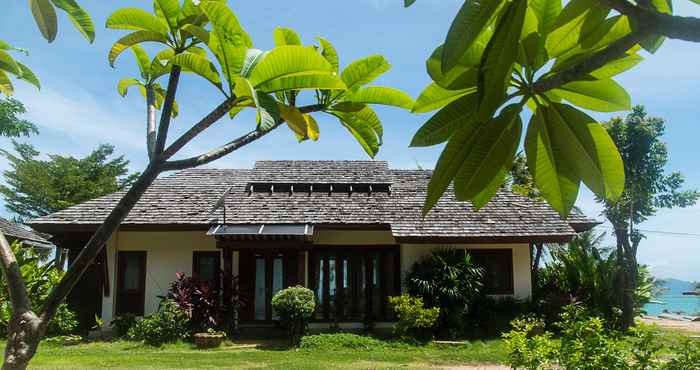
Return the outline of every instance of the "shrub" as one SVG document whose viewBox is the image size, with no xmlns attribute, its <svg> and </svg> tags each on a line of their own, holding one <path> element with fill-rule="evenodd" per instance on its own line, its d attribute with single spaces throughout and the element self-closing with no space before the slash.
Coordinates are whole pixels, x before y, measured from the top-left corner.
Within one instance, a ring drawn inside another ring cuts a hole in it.
<svg viewBox="0 0 700 370">
<path fill-rule="evenodd" d="M 119 337 L 125 337 L 128 333 L 129 329 L 130 329 L 136 324 L 137 320 L 135 314 L 126 314 L 120 315 L 114 317 L 110 325 L 114 330 L 116 335 Z"/>
<path fill-rule="evenodd" d="M 570 305 L 565 307 L 558 325 L 561 331 L 561 343 L 559 353 L 559 364 L 566 369 L 592 370 L 597 369 L 625 369 L 627 365 L 626 355 L 624 351 L 623 342 L 619 334 L 607 330 L 603 319 L 589 315 L 587 310 L 580 305 Z"/>
<path fill-rule="evenodd" d="M 176 275 L 176 279 L 171 285 L 165 298 L 174 302 L 188 317 L 190 333 L 205 332 L 210 328 L 217 328 L 221 322 L 222 312 L 218 291 L 212 287 L 210 283 L 199 280 L 196 276 L 189 277 L 179 271 Z"/>
<path fill-rule="evenodd" d="M 532 311 L 533 308 L 531 303 L 527 301 L 522 301 L 509 297 L 495 297 L 482 296 L 475 300 L 470 311 L 463 317 L 462 330 L 462 335 L 466 338 L 472 338 L 477 339 L 498 337 L 502 333 L 510 328 L 512 321 L 521 316 Z"/>
<path fill-rule="evenodd" d="M 680 344 L 672 347 L 671 350 L 673 354 L 669 361 L 664 364 L 660 369 L 667 370 L 696 370 L 700 368 L 700 343 L 688 339 Z"/>
<path fill-rule="evenodd" d="M 357 351 L 367 351 L 385 346 L 385 342 L 371 337 L 347 333 L 336 333 L 332 334 L 321 334 L 301 337 L 299 348 L 318 351 L 331 351 L 343 349 Z"/>
<path fill-rule="evenodd" d="M 315 306 L 315 299 L 314 294 L 310 289 L 300 286 L 296 286 L 280 290 L 272 297 L 272 306 L 275 311 L 280 317 L 282 323 L 287 327 L 292 345 L 297 345 L 307 329 L 309 320 L 314 312 Z"/>
<path fill-rule="evenodd" d="M 527 316 L 522 318 L 513 320 L 511 324 L 513 328 L 510 332 L 502 334 L 503 336 L 508 353 L 507 363 L 513 368 L 522 368 L 530 370 L 551 369 L 552 365 L 557 353 L 557 348 L 552 338 L 552 334 L 544 330 L 545 326 L 544 320 L 530 316 Z"/>
<path fill-rule="evenodd" d="M 31 247 L 23 247 L 20 243 L 14 242 L 11 247 L 22 275 L 33 310 L 38 311 L 51 290 L 60 280 L 64 273 L 51 263 L 44 263 L 41 256 Z M 72 334 L 78 324 L 75 313 L 64 303 L 59 306 L 55 315 L 49 323 L 47 329 L 47 335 L 51 336 Z M 10 301 L 4 276 L 0 273 L 0 335 L 5 336 L 12 314 Z"/>
<path fill-rule="evenodd" d="M 415 339 L 421 341 L 430 340 L 433 335 L 433 330 L 437 323 L 440 313 L 440 307 L 424 309 L 423 299 L 405 294 L 404 295 L 393 297 L 389 297 L 389 303 L 393 308 L 397 315 L 398 321 L 395 326 L 394 330 L 396 335 L 402 339 Z"/>
<path fill-rule="evenodd" d="M 165 300 L 161 302 L 158 312 L 139 321 L 128 330 L 128 337 L 133 340 L 140 340 L 150 345 L 159 346 L 164 343 L 177 341 L 188 337 L 188 318 L 186 313 L 182 310 L 172 300 Z"/>
<path fill-rule="evenodd" d="M 478 267 L 473 264 L 469 255 L 462 250 L 452 249 L 440 249 L 435 251 L 429 256 L 425 257 L 413 265 L 406 276 L 406 283 L 407 293 L 413 296 L 422 298 L 424 303 L 429 307 L 441 307 L 439 327 L 453 337 L 459 334 L 463 317 L 468 311 L 474 299 L 479 296 L 483 285 L 482 281 L 484 273 L 482 268 Z"/>
</svg>

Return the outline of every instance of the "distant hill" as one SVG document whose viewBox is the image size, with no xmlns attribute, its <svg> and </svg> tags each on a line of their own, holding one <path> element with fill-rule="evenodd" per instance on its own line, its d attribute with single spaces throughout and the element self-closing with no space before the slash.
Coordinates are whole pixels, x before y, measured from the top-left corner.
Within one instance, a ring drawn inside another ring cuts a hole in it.
<svg viewBox="0 0 700 370">
<path fill-rule="evenodd" d="M 696 289 L 695 283 L 687 281 L 671 278 L 667 279 L 662 279 L 664 282 L 663 287 L 667 290 L 663 293 L 670 294 L 680 294 L 686 291 L 692 291 Z"/>
</svg>

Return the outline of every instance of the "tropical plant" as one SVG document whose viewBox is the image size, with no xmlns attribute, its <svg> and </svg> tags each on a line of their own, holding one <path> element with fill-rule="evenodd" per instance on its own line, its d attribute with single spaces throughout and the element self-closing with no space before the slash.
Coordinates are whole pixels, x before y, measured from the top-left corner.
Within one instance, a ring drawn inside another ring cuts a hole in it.
<svg viewBox="0 0 700 370">
<path fill-rule="evenodd" d="M 460 329 L 463 315 L 468 312 L 472 303 L 479 295 L 483 286 L 483 279 L 484 273 L 483 269 L 473 264 L 469 254 L 462 250 L 447 248 L 443 248 L 434 251 L 412 265 L 405 278 L 406 290 L 408 294 L 421 298 L 427 307 L 441 307 L 439 328 L 449 331 L 451 336 L 455 336 Z"/>
<path fill-rule="evenodd" d="M 0 93 L 10 97 L 14 92 L 14 86 L 9 76 L 13 76 L 19 80 L 23 80 L 39 88 L 40 88 L 40 83 L 37 77 L 27 66 L 16 60 L 13 57 L 10 53 L 13 52 L 21 52 L 26 53 L 26 50 L 17 48 L 2 40 L 0 40 Z"/>
<path fill-rule="evenodd" d="M 302 286 L 296 286 L 283 289 L 277 292 L 273 297 L 271 303 L 274 310 L 279 316 L 284 325 L 286 326 L 290 335 L 291 344 L 295 346 L 299 344 L 301 339 L 306 332 L 308 327 L 308 322 L 312 316 L 315 309 L 316 304 L 313 291 Z"/>
<path fill-rule="evenodd" d="M 27 293 L 33 304 L 35 309 L 39 308 L 48 295 L 50 290 L 62 277 L 63 273 L 52 264 L 45 261 L 44 257 L 33 248 L 23 247 L 21 243 L 15 242 L 11 247 L 16 257 L 17 265 L 26 285 Z M 78 324 L 76 314 L 63 302 L 59 307 L 56 314 L 47 326 L 47 334 L 51 336 L 72 334 Z M 2 276 L 0 280 L 0 334 L 7 335 L 11 321 L 12 309 L 7 280 Z"/>
<path fill-rule="evenodd" d="M 113 328 L 117 337 L 126 337 L 130 329 L 136 324 L 137 320 L 137 316 L 133 314 L 128 313 L 114 316 L 110 324 L 110 327 Z"/>
<path fill-rule="evenodd" d="M 598 122 L 580 109 L 608 112 L 630 109 L 630 98 L 626 90 L 611 78 L 637 65 L 643 59 L 637 53 L 642 47 L 651 52 L 657 51 L 665 36 L 696 42 L 700 41 L 700 18 L 672 16 L 670 2 L 663 1 L 634 3 L 624 0 L 571 0 L 563 6 L 561 0 L 526 1 L 517 0 L 472 1 L 466 0 L 454 18 L 444 41 L 427 60 L 427 71 L 433 81 L 417 99 L 413 112 L 426 112 L 439 109 L 414 136 L 411 146 L 429 146 L 447 142 L 438 161 L 428 189 L 424 212 L 429 212 L 452 182 L 457 199 L 470 200 L 478 209 L 489 201 L 503 182 L 524 132 L 524 145 L 528 163 L 538 189 L 553 208 L 565 218 L 573 206 L 582 182 L 598 196 L 613 201 L 620 199 L 625 181 L 622 160 L 610 137 Z M 520 116 L 526 106 L 532 113 L 528 127 L 524 129 Z M 410 6 L 416 0 L 405 0 L 405 6 Z"/>
<path fill-rule="evenodd" d="M 202 281 L 195 276 L 188 277 L 182 272 L 176 273 L 176 280 L 172 282 L 165 298 L 174 303 L 187 315 L 190 333 L 202 333 L 211 328 L 217 328 L 221 325 L 222 315 L 223 314 L 220 302 L 218 290 L 214 288 L 210 282 Z"/>
<path fill-rule="evenodd" d="M 388 297 L 389 303 L 397 315 L 398 321 L 394 328 L 394 333 L 400 338 L 405 340 L 409 339 L 423 341 L 433 338 L 433 330 L 437 323 L 440 313 L 440 307 L 425 308 L 422 298 L 412 296 L 404 293 L 402 296 Z"/>
<path fill-rule="evenodd" d="M 302 46 L 300 37 L 293 30 L 281 28 L 274 30 L 275 47 L 268 51 L 254 49 L 252 40 L 225 2 L 213 0 L 155 0 L 152 12 L 137 8 L 120 9 L 110 15 L 105 23 L 108 28 L 132 31 L 115 43 L 107 57 L 112 64 L 124 50 L 147 42 L 165 47 L 156 56 L 162 63 L 164 55 L 171 55 L 167 68 L 167 81 L 159 119 L 153 124 L 150 114 L 147 119 L 148 137 L 155 137 L 147 166 L 110 212 L 38 312 L 32 310 L 23 288 L 21 276 L 13 267 L 14 260 L 4 237 L 0 233 L 0 257 L 13 298 L 13 334 L 8 342 L 4 365 L 9 368 L 25 368 L 35 353 L 48 321 L 82 275 L 100 253 L 108 240 L 148 187 L 161 173 L 205 165 L 261 138 L 285 123 L 299 140 L 319 139 L 319 127 L 311 114 L 323 112 L 335 116 L 372 158 L 382 144 L 383 130 L 381 122 L 370 106 L 378 104 L 410 108 L 414 101 L 406 94 L 393 88 L 366 86 L 390 68 L 383 56 L 375 55 L 352 62 L 341 71 L 338 54 L 330 42 L 319 38 L 319 46 Z M 223 95 L 221 103 L 168 144 L 168 135 L 182 71 L 193 73 L 205 79 Z M 227 114 L 232 118 L 245 107 L 256 110 L 256 122 L 251 131 L 216 148 L 189 158 L 172 159 L 191 141 Z M 314 104 L 297 106 L 297 99 L 304 90 L 313 90 Z"/>
<path fill-rule="evenodd" d="M 618 283 L 617 291 L 623 312 L 622 323 L 625 328 L 634 324 L 635 304 L 636 297 L 631 293 L 636 291 L 638 277 L 637 250 L 645 235 L 636 226 L 655 214 L 661 208 L 689 207 L 695 204 L 700 194 L 697 190 L 683 190 L 684 178 L 680 172 L 665 173 L 665 169 L 669 156 L 666 144 L 662 139 L 665 129 L 663 118 L 648 117 L 643 107 L 637 105 L 626 118 L 614 118 L 604 125 L 621 154 L 625 167 L 624 191 L 619 199 L 613 200 L 598 198 L 599 202 L 604 205 L 604 214 L 613 226 L 617 243 L 616 247 L 618 272 Z"/>
</svg>

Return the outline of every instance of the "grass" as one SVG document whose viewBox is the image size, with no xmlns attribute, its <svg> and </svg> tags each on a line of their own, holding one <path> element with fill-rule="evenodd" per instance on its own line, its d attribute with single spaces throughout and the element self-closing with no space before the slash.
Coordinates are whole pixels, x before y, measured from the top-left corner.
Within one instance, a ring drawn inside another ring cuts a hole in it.
<svg viewBox="0 0 700 370">
<path fill-rule="evenodd" d="M 135 342 L 123 341 L 82 343 L 74 346 L 63 346 L 51 343 L 42 343 L 30 367 L 34 369 L 92 369 L 96 368 L 129 369 L 236 369 L 244 368 L 263 369 L 421 369 L 441 366 L 496 363 L 502 363 L 506 356 L 504 342 L 499 339 L 468 342 L 462 345 L 441 345 L 433 343 L 425 345 L 413 345 L 391 341 L 385 341 L 368 338 L 336 338 L 310 338 L 298 349 L 290 349 L 277 342 L 269 342 L 257 349 L 230 342 L 217 349 L 200 351 L 188 343 L 169 344 L 156 348 Z M 671 329 L 655 327 L 658 341 L 668 346 L 683 341 L 688 333 Z"/>
<path fill-rule="evenodd" d="M 362 369 L 387 368 L 418 369 L 440 366 L 499 362 L 505 357 L 505 348 L 501 340 L 471 342 L 460 346 L 445 346 L 433 344 L 418 346 L 390 342 L 386 342 L 381 346 L 359 350 L 351 348 L 316 348 L 290 349 L 280 346 L 268 346 L 260 348 L 242 348 L 230 342 L 218 349 L 204 351 L 198 350 L 188 343 L 167 344 L 160 348 L 155 348 L 132 342 L 123 341 L 86 343 L 66 347 L 55 344 L 43 343 L 31 364 L 31 369 L 89 369 L 100 368 L 123 369 L 231 369 L 235 368 L 274 369 Z"/>
</svg>

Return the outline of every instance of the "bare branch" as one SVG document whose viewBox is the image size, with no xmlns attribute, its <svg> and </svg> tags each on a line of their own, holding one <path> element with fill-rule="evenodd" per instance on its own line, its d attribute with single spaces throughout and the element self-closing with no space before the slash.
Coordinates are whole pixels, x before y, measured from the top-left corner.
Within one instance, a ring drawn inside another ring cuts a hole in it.
<svg viewBox="0 0 700 370">
<path fill-rule="evenodd" d="M 4 234 L 0 230 L 0 260 L 4 277 L 7 284 L 10 300 L 12 305 L 13 315 L 19 315 L 31 310 L 31 302 L 28 297 L 26 287 L 24 282 L 17 262 L 13 252 Z"/>
<path fill-rule="evenodd" d="M 227 98 L 227 99 L 219 105 L 206 116 L 193 126 L 185 133 L 181 136 L 166 149 L 160 157 L 161 160 L 165 161 L 175 154 L 190 141 L 225 115 L 235 104 L 235 97 Z"/>
<path fill-rule="evenodd" d="M 158 165 L 151 162 L 128 191 L 123 196 L 90 239 L 59 283 L 52 289 L 39 312 L 42 322 L 48 322 L 55 313 L 58 307 L 104 247 L 109 239 L 137 202 L 160 173 L 162 168 Z"/>
<path fill-rule="evenodd" d="M 156 132 L 156 118 L 155 95 L 153 86 L 149 85 L 146 86 L 147 98 L 146 97 L 147 103 L 147 151 L 149 159 L 153 160 L 155 156 Z"/>
<path fill-rule="evenodd" d="M 236 150 L 264 136 L 285 122 L 283 119 L 279 119 L 270 129 L 264 131 L 257 129 L 249 132 L 221 146 L 206 153 L 196 156 L 180 160 L 164 162 L 163 166 L 163 171 L 170 171 L 196 167 L 206 164 L 227 155 Z M 308 113 L 321 111 L 325 108 L 323 105 L 318 104 L 300 107 L 299 110 L 303 113 Z"/>
<path fill-rule="evenodd" d="M 606 48 L 584 59 L 580 62 L 553 75 L 542 79 L 533 84 L 533 90 L 538 93 L 542 93 L 561 86 L 569 82 L 581 79 L 584 76 L 600 68 L 612 60 L 622 57 L 626 52 L 637 44 L 641 40 L 648 34 L 637 31 L 631 33 L 611 44 Z"/>
<path fill-rule="evenodd" d="M 173 65 L 170 74 L 165 98 L 162 107 L 162 109 L 155 148 L 155 154 L 159 155 L 163 152 L 167 138 L 168 131 L 171 119 L 172 110 L 179 81 L 181 71 L 181 67 L 177 65 Z"/>
<path fill-rule="evenodd" d="M 661 13 L 652 9 L 637 6 L 626 0 L 600 0 L 605 4 L 634 20 L 637 25 L 649 33 L 663 35 L 670 38 L 694 42 L 700 42 L 700 18 L 677 16 Z"/>
</svg>

